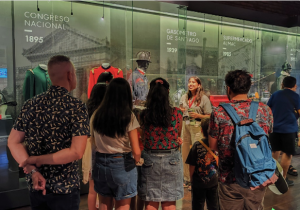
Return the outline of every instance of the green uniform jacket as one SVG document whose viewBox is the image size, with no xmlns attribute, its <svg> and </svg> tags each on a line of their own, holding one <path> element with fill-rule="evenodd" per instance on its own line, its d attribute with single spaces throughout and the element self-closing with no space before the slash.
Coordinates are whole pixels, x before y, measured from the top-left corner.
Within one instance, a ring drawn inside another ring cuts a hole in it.
<svg viewBox="0 0 300 210">
<path fill-rule="evenodd" d="M 49 76 L 48 71 L 43 69 L 38 66 L 32 70 L 32 69 L 27 70 L 23 86 L 23 93 L 25 101 L 35 96 L 48 90 L 52 84 L 50 79 Z"/>
</svg>

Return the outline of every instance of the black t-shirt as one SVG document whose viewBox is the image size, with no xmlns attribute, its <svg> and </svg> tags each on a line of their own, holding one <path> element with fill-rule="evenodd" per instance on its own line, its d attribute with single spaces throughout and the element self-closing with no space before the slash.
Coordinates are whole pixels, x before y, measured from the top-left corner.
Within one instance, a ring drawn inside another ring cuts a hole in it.
<svg viewBox="0 0 300 210">
<path fill-rule="evenodd" d="M 193 176 L 193 181 L 192 185 L 196 187 L 203 188 L 210 188 L 218 184 L 217 165 L 215 160 L 211 162 L 206 159 L 207 157 L 206 155 L 208 152 L 210 156 L 212 156 L 206 149 L 199 141 L 196 141 L 190 151 L 186 161 L 187 162 L 185 163 L 196 167 Z M 202 139 L 202 140 L 208 147 L 208 140 L 206 139 Z"/>
</svg>

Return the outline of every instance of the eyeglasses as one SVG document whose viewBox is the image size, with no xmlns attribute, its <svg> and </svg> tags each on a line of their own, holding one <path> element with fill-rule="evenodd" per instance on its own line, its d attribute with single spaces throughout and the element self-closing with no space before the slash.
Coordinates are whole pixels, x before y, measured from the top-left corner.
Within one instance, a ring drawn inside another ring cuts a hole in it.
<svg viewBox="0 0 300 210">
<path fill-rule="evenodd" d="M 229 86 L 225 85 L 224 86 L 223 88 L 226 90 L 224 91 L 227 91 L 227 87 Z"/>
</svg>

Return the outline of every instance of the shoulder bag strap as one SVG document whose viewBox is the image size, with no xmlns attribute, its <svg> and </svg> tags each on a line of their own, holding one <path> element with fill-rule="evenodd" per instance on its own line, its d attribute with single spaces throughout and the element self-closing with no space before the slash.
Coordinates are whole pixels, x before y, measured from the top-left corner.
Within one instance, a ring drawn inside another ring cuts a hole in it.
<svg viewBox="0 0 300 210">
<path fill-rule="evenodd" d="M 224 104 L 221 104 L 221 105 L 225 110 L 234 122 L 237 125 L 241 120 L 240 118 L 232 106 L 228 103 Z"/>
<path fill-rule="evenodd" d="M 217 167 L 219 164 L 218 163 L 219 159 L 212 151 L 202 140 L 199 140 L 199 141 L 206 149 L 215 159 L 217 163 Z"/>
</svg>

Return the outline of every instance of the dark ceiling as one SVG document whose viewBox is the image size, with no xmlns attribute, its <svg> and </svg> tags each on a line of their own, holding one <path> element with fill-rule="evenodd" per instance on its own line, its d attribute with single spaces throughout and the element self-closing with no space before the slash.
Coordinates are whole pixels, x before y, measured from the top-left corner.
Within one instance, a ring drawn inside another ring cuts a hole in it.
<svg viewBox="0 0 300 210">
<path fill-rule="evenodd" d="M 181 2 L 185 5 L 188 6 L 188 10 L 193 11 L 216 15 L 235 18 L 239 19 L 246 20 L 274 25 L 288 27 L 300 26 L 300 1 L 188 1 L 186 2 Z"/>
<path fill-rule="evenodd" d="M 261 12 L 278 14 L 290 17 L 298 15 L 300 15 L 300 2 L 298 1 L 216 1 L 217 3 L 222 4 L 228 5 L 240 8 L 248 9 Z"/>
</svg>

